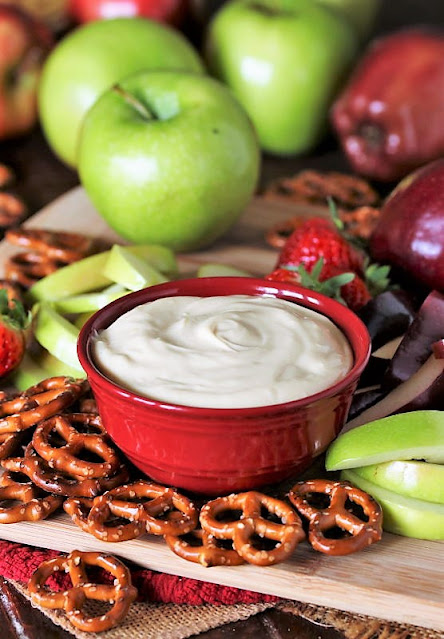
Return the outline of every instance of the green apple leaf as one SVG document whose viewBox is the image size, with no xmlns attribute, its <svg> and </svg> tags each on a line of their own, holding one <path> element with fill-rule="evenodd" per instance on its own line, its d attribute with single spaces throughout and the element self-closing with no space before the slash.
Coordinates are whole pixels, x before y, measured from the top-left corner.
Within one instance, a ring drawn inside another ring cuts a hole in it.
<svg viewBox="0 0 444 639">
<path fill-rule="evenodd" d="M 444 540 L 444 505 L 406 497 L 376 485 L 361 477 L 355 472 L 351 470 L 343 470 L 340 478 L 348 481 L 357 487 L 371 495 L 380 505 L 383 511 L 383 527 L 386 531 L 408 537 L 432 540 Z"/>
<path fill-rule="evenodd" d="M 423 460 L 436 463 L 444 463 L 444 411 L 422 410 L 396 414 L 362 425 L 340 435 L 329 447 L 326 458 L 326 470 L 340 470 L 384 462 L 400 460 Z"/>
</svg>

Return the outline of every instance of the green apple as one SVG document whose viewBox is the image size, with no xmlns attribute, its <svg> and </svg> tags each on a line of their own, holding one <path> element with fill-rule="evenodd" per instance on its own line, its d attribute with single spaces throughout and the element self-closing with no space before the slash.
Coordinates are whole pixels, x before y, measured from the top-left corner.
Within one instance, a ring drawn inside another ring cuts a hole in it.
<svg viewBox="0 0 444 639">
<path fill-rule="evenodd" d="M 60 313 L 70 314 L 87 313 L 85 312 L 97 311 L 109 303 L 129 293 L 128 289 L 118 284 L 113 284 L 97 292 L 81 294 L 63 298 L 53 303 L 55 310 Z"/>
<path fill-rule="evenodd" d="M 351 470 L 343 470 L 340 478 L 346 480 L 371 495 L 380 505 L 383 511 L 383 526 L 384 530 L 397 534 L 409 537 L 432 540 L 444 540 L 444 505 L 427 502 L 407 497 L 378 486 L 361 477 L 355 472 Z"/>
<path fill-rule="evenodd" d="M 35 313 L 34 328 L 34 335 L 37 342 L 50 353 L 55 357 L 72 368 L 78 371 L 78 375 L 82 376 L 84 373 L 77 356 L 77 341 L 80 330 L 65 318 L 54 310 L 50 304 L 42 302 L 38 306 Z"/>
<path fill-rule="evenodd" d="M 327 452 L 325 466 L 330 471 L 357 467 L 384 462 L 400 460 L 423 460 L 439 464 L 444 463 L 444 411 L 432 410 L 420 410 L 393 415 L 363 425 L 342 434 L 331 444 Z"/>
<path fill-rule="evenodd" d="M 338 11 L 347 18 L 356 30 L 362 40 L 366 39 L 370 34 L 378 12 L 381 5 L 381 0 L 316 0 L 321 4 Z"/>
<path fill-rule="evenodd" d="M 358 40 L 351 25 L 337 13 L 327 9 L 312 0 L 234 0 L 222 7 L 209 25 L 205 49 L 210 71 L 230 86 L 249 114 L 257 130 L 262 148 L 274 154 L 294 154 L 308 151 L 318 142 L 326 126 L 328 110 L 342 79 L 354 59 L 358 46 Z"/>
<path fill-rule="evenodd" d="M 58 44 L 48 58 L 44 66 L 39 88 L 39 108 L 40 120 L 49 144 L 60 158 L 73 167 L 77 166 L 77 153 L 79 134 L 84 116 L 103 91 L 126 76 L 144 69 L 184 69 L 201 73 L 203 68 L 197 53 L 180 33 L 165 25 L 142 18 L 122 18 L 92 22 L 73 31 Z"/>
<path fill-rule="evenodd" d="M 444 465 L 423 462 L 409 461 L 395 461 L 355 468 L 353 470 L 358 476 L 384 488 L 405 496 L 436 503 L 444 504 Z"/>
<path fill-rule="evenodd" d="M 149 242 L 161 244 L 180 251 L 192 250 L 210 244 L 231 226 L 245 207 L 255 189 L 259 170 L 260 154 L 254 130 L 245 112 L 227 88 L 210 77 L 182 72 L 161 71 L 135 74 L 104 93 L 88 113 L 84 122 L 79 151 L 79 170 L 81 181 L 96 208 L 114 230 L 133 243 Z"/>
</svg>

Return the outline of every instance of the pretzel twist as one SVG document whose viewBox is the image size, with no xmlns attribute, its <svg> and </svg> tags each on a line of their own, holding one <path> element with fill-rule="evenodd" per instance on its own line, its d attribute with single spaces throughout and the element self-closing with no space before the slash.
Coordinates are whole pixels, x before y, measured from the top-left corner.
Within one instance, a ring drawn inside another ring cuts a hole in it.
<svg viewBox="0 0 444 639">
<path fill-rule="evenodd" d="M 68 264 L 81 259 L 92 253 L 95 249 L 96 244 L 95 240 L 82 234 L 20 227 L 13 229 L 9 229 L 5 235 L 5 239 L 13 244 L 44 255 L 51 260 L 64 264 Z"/>
<path fill-rule="evenodd" d="M 40 606 L 55 609 L 64 609 L 69 621 L 77 628 L 86 632 L 101 632 L 109 629 L 119 624 L 127 613 L 130 605 L 137 598 L 137 590 L 131 585 L 131 576 L 127 567 L 115 557 L 96 552 L 82 552 L 74 550 L 66 557 L 59 557 L 43 562 L 31 577 L 28 586 L 32 601 Z M 49 591 L 44 585 L 48 578 L 55 573 L 62 570 L 68 571 L 72 584 L 72 588 L 62 592 Z M 86 571 L 86 566 L 97 566 L 111 574 L 114 579 L 113 585 L 91 583 Z M 106 614 L 94 617 L 88 616 L 81 610 L 88 599 L 111 603 L 112 607 Z"/>
<path fill-rule="evenodd" d="M 26 289 L 30 288 L 38 281 L 56 271 L 63 264 L 50 258 L 44 254 L 31 251 L 25 251 L 10 256 L 6 261 L 4 267 L 6 277 L 11 280 L 19 284 Z"/>
<path fill-rule="evenodd" d="M 198 563 L 205 567 L 218 566 L 222 565 L 227 566 L 242 565 L 246 561 L 233 549 L 225 548 L 218 545 L 218 540 L 210 533 L 200 529 L 196 529 L 185 535 L 178 535 L 168 534 L 163 537 L 169 547 L 175 554 L 184 559 L 191 562 Z"/>
<path fill-rule="evenodd" d="M 379 506 L 370 495 L 346 482 L 321 479 L 316 479 L 298 483 L 289 491 L 289 499 L 298 511 L 309 520 L 309 541 L 315 550 L 330 555 L 348 555 L 382 539 L 382 512 Z M 317 494 L 328 497 L 329 503 L 327 507 L 319 508 L 312 503 Z M 331 538 L 326 534 L 337 527 L 345 534 L 340 538 Z M 352 505 L 357 505 L 363 510 L 364 520 L 351 512 Z"/>
<path fill-rule="evenodd" d="M 116 452 L 105 440 L 106 432 L 98 415 L 85 413 L 73 413 L 68 415 L 56 415 L 40 423 L 35 430 L 32 441 L 33 446 L 37 453 L 47 462 L 50 467 L 68 474 L 80 477 L 98 478 L 108 476 L 117 471 L 120 465 L 120 461 Z M 104 460 L 103 462 L 85 461 L 77 456 L 84 450 L 89 451 Z M 55 433 L 66 442 L 64 445 L 55 447 L 50 443 L 51 437 Z M 87 432 L 96 429 L 95 433 Z"/>
<path fill-rule="evenodd" d="M 327 197 L 332 197 L 341 208 L 352 209 L 362 206 L 371 206 L 379 202 L 379 196 L 366 180 L 352 175 L 335 172 L 320 172 L 312 170 L 304 170 L 293 176 L 279 179 L 271 183 L 263 195 L 268 199 L 281 199 L 312 204 L 326 204 Z"/>
<path fill-rule="evenodd" d="M 15 454 L 20 446 L 23 440 L 24 432 L 19 432 L 17 433 L 0 433 L 0 460 L 5 459 Z"/>
<path fill-rule="evenodd" d="M 12 458 L 1 460 L 2 467 L 13 472 L 19 472 L 29 477 L 36 486 L 47 492 L 68 497 L 94 497 L 123 483 L 128 480 L 128 471 L 122 464 L 114 475 L 95 478 L 85 478 L 52 469 L 45 460 L 38 455 L 31 443 L 26 447 L 24 457 Z"/>
<path fill-rule="evenodd" d="M 184 534 L 196 527 L 198 518 L 197 510 L 189 499 L 175 490 L 143 480 L 140 480 L 131 484 L 120 486 L 95 499 L 88 516 L 89 533 L 104 541 L 121 541 L 136 537 L 146 532 L 156 535 L 175 534 Z M 127 524 L 120 523 L 115 526 L 108 525 L 111 517 L 128 520 Z"/>
<path fill-rule="evenodd" d="M 11 193 L 7 192 L 0 192 L 0 227 L 4 229 L 14 225 L 21 221 L 25 216 L 27 212 L 27 208 L 22 199 Z"/>
<path fill-rule="evenodd" d="M 305 537 L 300 519 L 293 509 L 284 502 L 255 491 L 251 491 L 219 498 L 209 502 L 201 509 L 200 520 L 202 529 L 210 533 L 219 539 L 232 539 L 234 548 L 241 557 L 250 563 L 263 566 L 274 564 L 284 560 L 292 553 L 298 543 Z M 275 548 L 269 550 L 258 549 L 253 544 L 253 535 L 276 542 Z M 229 521 L 223 521 L 223 515 L 230 511 L 242 511 L 240 518 Z M 280 519 L 282 523 L 276 523 L 264 518 L 261 513 L 264 508 L 269 512 Z"/>
<path fill-rule="evenodd" d="M 52 495 L 45 494 L 30 483 L 23 483 L 14 481 L 10 476 L 2 477 L 0 489 L 0 524 L 16 523 L 22 521 L 38 521 L 44 519 L 55 511 L 63 503 L 63 498 Z"/>
<path fill-rule="evenodd" d="M 12 396 L 5 394 L 0 394 L 0 434 L 20 432 L 64 410 L 90 389 L 87 380 L 77 380 L 67 377 L 60 376 L 46 379 L 23 392 Z"/>
</svg>

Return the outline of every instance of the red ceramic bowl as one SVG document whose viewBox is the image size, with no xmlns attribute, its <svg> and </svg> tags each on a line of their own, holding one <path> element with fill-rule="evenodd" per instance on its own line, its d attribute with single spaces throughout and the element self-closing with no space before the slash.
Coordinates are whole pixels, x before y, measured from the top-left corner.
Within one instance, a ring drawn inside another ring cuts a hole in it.
<svg viewBox="0 0 444 639">
<path fill-rule="evenodd" d="M 130 294 L 111 303 L 96 313 L 84 326 L 79 336 L 78 355 L 92 387 L 104 425 L 113 441 L 135 465 L 154 480 L 177 487 L 211 495 L 256 488 L 267 483 L 276 482 L 299 472 L 310 465 L 314 457 L 321 453 L 336 436 L 346 420 L 353 393 L 370 354 L 370 339 L 365 326 L 355 314 L 342 305 L 324 296 L 298 286 L 251 278 L 231 277 L 180 280 L 158 285 Z M 328 389 L 306 398 L 277 405 L 247 408 L 215 409 L 169 404 L 145 398 L 119 386 L 104 375 L 95 364 L 92 353 L 92 338 L 98 331 L 107 327 L 124 313 L 139 305 L 159 298 L 182 295 L 205 296 L 230 294 L 271 295 L 289 300 L 328 316 L 347 336 L 354 354 L 354 365 L 346 377 Z"/>
</svg>

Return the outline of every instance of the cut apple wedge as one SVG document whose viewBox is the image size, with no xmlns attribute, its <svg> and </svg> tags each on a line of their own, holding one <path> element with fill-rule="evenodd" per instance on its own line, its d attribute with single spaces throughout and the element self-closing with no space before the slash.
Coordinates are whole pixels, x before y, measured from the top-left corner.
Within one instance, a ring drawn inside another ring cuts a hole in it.
<svg viewBox="0 0 444 639">
<path fill-rule="evenodd" d="M 59 312 L 73 314 L 90 312 L 99 310 L 109 303 L 129 293 L 129 290 L 119 284 L 113 284 L 101 291 L 91 293 L 87 293 L 68 297 L 62 299 L 54 302 L 54 308 Z"/>
<path fill-rule="evenodd" d="M 139 290 L 143 288 L 168 281 L 168 280 L 160 271 L 140 257 L 135 255 L 126 248 L 118 245 L 114 245 L 110 252 L 103 269 L 104 275 L 110 280 L 132 291 Z"/>
<path fill-rule="evenodd" d="M 444 504 L 444 465 L 424 462 L 410 461 L 394 461 L 352 469 L 358 476 L 379 486 L 405 496 L 434 503 Z"/>
<path fill-rule="evenodd" d="M 113 283 L 110 279 L 103 275 L 103 270 L 110 251 L 102 253 L 90 256 L 61 268 L 40 280 L 30 288 L 27 294 L 27 298 L 30 303 L 38 301 L 54 301 L 62 298 L 94 291 L 105 287 Z"/>
<path fill-rule="evenodd" d="M 229 277 L 233 276 L 238 277 L 252 277 L 251 273 L 248 272 L 229 265 L 218 263 L 207 263 L 200 266 L 197 272 L 197 277 Z"/>
<path fill-rule="evenodd" d="M 355 472 L 351 470 L 343 470 L 340 478 L 346 480 L 372 496 L 380 505 L 383 511 L 383 527 L 386 531 L 408 537 L 431 540 L 444 540 L 444 505 L 432 503 L 404 496 L 376 485 L 361 477 Z"/>
<path fill-rule="evenodd" d="M 23 391 L 49 377 L 48 373 L 40 366 L 36 363 L 30 354 L 26 353 L 25 354 L 18 369 L 15 370 L 12 376 L 11 380 L 13 384 L 19 391 Z"/>
<path fill-rule="evenodd" d="M 82 369 L 81 371 L 66 364 L 44 349 L 42 349 L 34 358 L 37 365 L 41 367 L 46 373 L 45 377 L 62 376 L 74 377 L 75 378 L 82 377 L 82 378 L 86 377 L 86 373 Z"/>
<path fill-rule="evenodd" d="M 422 407 L 432 406 L 437 396 L 439 402 L 444 400 L 443 392 L 444 380 L 444 360 L 431 355 L 423 366 L 407 380 L 392 390 L 379 401 L 347 423 L 344 428 L 345 432 L 372 421 L 377 420 L 400 411 L 416 410 Z M 434 408 L 441 408 L 435 404 Z"/>
<path fill-rule="evenodd" d="M 331 444 L 327 452 L 325 465 L 329 471 L 360 467 L 383 462 L 402 460 L 423 460 L 439 464 L 444 463 L 444 411 L 416 411 L 394 415 L 366 424 L 342 434 Z"/>
<path fill-rule="evenodd" d="M 36 341 L 55 357 L 76 370 L 78 375 L 85 375 L 82 369 L 77 356 L 77 342 L 79 331 L 74 325 L 52 308 L 50 304 L 42 302 L 38 306 L 35 316 L 34 327 L 34 334 Z"/>
<path fill-rule="evenodd" d="M 40 280 L 30 288 L 26 297 L 31 304 L 37 301 L 55 301 L 64 298 L 99 290 L 114 283 L 114 281 L 106 276 L 103 271 L 111 252 L 107 251 L 88 257 L 60 269 Z M 134 245 L 125 247 L 125 250 L 151 265 L 156 270 L 171 276 L 177 274 L 177 263 L 173 252 L 166 247 L 155 245 Z"/>
</svg>

